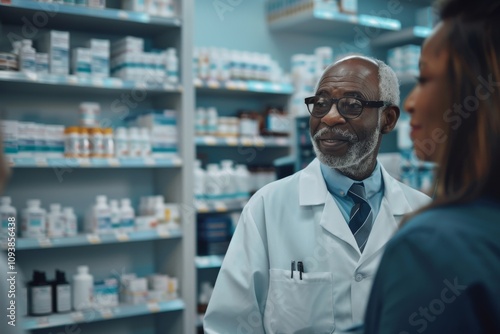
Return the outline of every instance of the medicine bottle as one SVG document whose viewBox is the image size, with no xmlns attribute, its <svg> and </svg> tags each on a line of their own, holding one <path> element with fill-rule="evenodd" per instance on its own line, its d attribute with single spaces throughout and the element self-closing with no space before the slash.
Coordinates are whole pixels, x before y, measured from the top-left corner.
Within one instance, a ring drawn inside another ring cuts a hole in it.
<svg viewBox="0 0 500 334">
<path fill-rule="evenodd" d="M 120 205 L 121 203 L 120 212 L 120 226 L 123 232 L 125 232 L 129 233 L 134 231 L 135 227 L 135 212 L 131 205 L 131 203 L 130 199 L 126 198 L 122 199 L 121 198 Z"/>
<path fill-rule="evenodd" d="M 64 155 L 69 158 L 76 158 L 80 156 L 80 144 L 81 146 L 80 139 L 79 128 L 77 127 L 68 127 L 64 129 L 65 149 Z"/>
<path fill-rule="evenodd" d="M 123 157 L 128 155 L 129 154 L 127 129 L 122 127 L 118 127 L 115 133 L 114 139 L 115 147 L 115 156 L 118 157 Z"/>
<path fill-rule="evenodd" d="M 51 238 L 63 237 L 65 234 L 65 223 L 66 223 L 61 210 L 61 205 L 56 203 L 50 204 L 50 211 L 47 216 L 47 236 Z"/>
<path fill-rule="evenodd" d="M 113 134 L 113 129 L 111 128 L 104 128 L 103 130 L 102 128 L 103 136 L 103 157 L 108 158 L 110 158 L 114 156 L 115 148 Z"/>
<path fill-rule="evenodd" d="M 33 273 L 33 277 L 32 281 L 28 283 L 28 311 L 30 315 L 36 316 L 49 315 L 52 311 L 52 286 L 47 282 L 45 272 L 35 270 Z"/>
<path fill-rule="evenodd" d="M 90 143 L 89 132 L 87 128 L 81 127 L 78 130 L 80 142 L 80 152 L 79 157 L 83 158 L 87 158 L 90 157 Z"/>
<path fill-rule="evenodd" d="M 29 238 L 38 238 L 46 236 L 46 221 L 47 217 L 45 209 L 41 208 L 41 201 L 37 199 L 32 199 L 27 201 L 27 208 L 23 209 L 22 220 L 22 236 Z"/>
<path fill-rule="evenodd" d="M 89 128 L 88 131 L 89 135 L 90 155 L 92 157 L 97 157 L 99 158 L 104 156 L 104 137 L 101 129 L 99 128 Z"/>
<path fill-rule="evenodd" d="M 65 222 L 65 235 L 68 236 L 76 236 L 78 231 L 77 218 L 74 212 L 72 207 L 65 207 L 63 210 L 63 214 Z"/>
<path fill-rule="evenodd" d="M 53 312 L 58 313 L 63 313 L 71 311 L 71 288 L 69 282 L 66 280 L 65 273 L 59 270 L 56 270 L 55 275 L 55 279 L 52 283 L 52 298 Z"/>
<path fill-rule="evenodd" d="M 73 295 L 73 309 L 78 311 L 92 307 L 93 297 L 93 276 L 89 274 L 89 270 L 88 266 L 78 266 L 77 270 L 77 274 L 73 276 L 73 287 L 72 291 Z"/>
</svg>

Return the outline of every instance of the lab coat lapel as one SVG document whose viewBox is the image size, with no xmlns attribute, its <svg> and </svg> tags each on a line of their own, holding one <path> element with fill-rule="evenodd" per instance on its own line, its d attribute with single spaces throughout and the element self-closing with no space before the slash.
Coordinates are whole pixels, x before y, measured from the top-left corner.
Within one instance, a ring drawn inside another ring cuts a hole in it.
<svg viewBox="0 0 500 334">
<path fill-rule="evenodd" d="M 394 178 L 389 175 L 385 169 L 381 166 L 382 175 L 384 184 L 384 194 L 378 215 L 377 215 L 365 248 L 360 259 L 360 264 L 373 256 L 373 255 L 381 250 L 397 230 L 400 222 L 403 215 L 411 211 L 412 209 L 401 186 Z"/>
<path fill-rule="evenodd" d="M 356 241 L 349 227 L 336 202 L 330 193 L 328 193 L 328 196 L 325 200 L 325 205 L 321 215 L 320 222 L 321 226 L 336 237 L 342 240 L 348 244 L 359 253 L 359 249 L 357 245 Z"/>
<path fill-rule="evenodd" d="M 359 252 L 356 242 L 338 206 L 332 196 L 328 191 L 320 169 L 320 163 L 318 159 L 314 159 L 301 173 L 299 183 L 299 202 L 301 206 L 313 206 L 314 215 L 316 224 L 320 224 L 327 231 L 350 245 Z"/>
</svg>

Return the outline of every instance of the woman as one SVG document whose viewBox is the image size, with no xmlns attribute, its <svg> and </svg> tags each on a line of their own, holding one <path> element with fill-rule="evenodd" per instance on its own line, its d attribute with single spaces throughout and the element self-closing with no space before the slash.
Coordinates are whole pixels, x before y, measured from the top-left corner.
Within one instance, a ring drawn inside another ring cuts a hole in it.
<svg viewBox="0 0 500 334">
<path fill-rule="evenodd" d="M 420 76 L 417 84 L 405 102 L 405 108 L 411 115 L 411 134 L 417 156 L 422 159 L 436 162 L 439 166 L 436 181 L 436 197 L 433 203 L 410 217 L 387 246 L 374 282 L 365 320 L 365 333 L 397 334 L 410 333 L 500 333 L 500 186 L 500 74 L 500 0 L 448 0 L 441 3 L 440 10 L 442 21 L 423 45 L 420 64 Z"/>
</svg>

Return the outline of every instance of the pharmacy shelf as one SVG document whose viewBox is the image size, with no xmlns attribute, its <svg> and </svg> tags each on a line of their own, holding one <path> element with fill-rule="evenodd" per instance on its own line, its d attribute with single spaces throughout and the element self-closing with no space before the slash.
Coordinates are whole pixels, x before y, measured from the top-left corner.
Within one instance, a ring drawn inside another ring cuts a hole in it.
<svg viewBox="0 0 500 334">
<path fill-rule="evenodd" d="M 196 146 L 236 146 L 259 147 L 283 147 L 288 148 L 290 144 L 290 139 L 287 137 L 244 137 L 227 137 L 205 136 L 197 136 L 195 139 Z"/>
<path fill-rule="evenodd" d="M 199 200 L 195 201 L 195 206 L 198 214 L 213 213 L 221 213 L 240 210 L 245 206 L 248 200 L 246 199 L 239 200 L 221 200 L 213 201 Z"/>
<path fill-rule="evenodd" d="M 33 157 L 8 157 L 7 160 L 11 167 L 18 168 L 161 168 L 178 167 L 182 165 L 181 159 L 177 156 L 173 156 L 169 158 L 155 158 L 151 157 L 137 158 L 59 158 Z"/>
<path fill-rule="evenodd" d="M 354 29 L 357 27 L 375 28 L 387 31 L 397 31 L 401 29 L 401 23 L 399 20 L 361 14 L 356 15 L 324 10 L 316 8 L 301 11 L 295 14 L 276 19 L 269 22 L 269 26 L 271 30 L 290 33 L 305 34 L 311 34 L 329 37 L 334 36 L 346 38 L 354 38 L 359 34 L 361 38 L 374 33 L 371 31 L 365 35 L 362 30 Z"/>
<path fill-rule="evenodd" d="M 205 92 L 212 93 L 216 92 L 255 93 L 280 94 L 287 95 L 293 94 L 294 89 L 292 85 L 288 83 L 276 83 L 261 81 L 235 81 L 231 80 L 227 81 L 215 81 L 195 79 L 193 84 L 198 92 Z"/>
<path fill-rule="evenodd" d="M 132 233 L 118 232 L 110 234 L 84 234 L 71 237 L 49 238 L 20 238 L 16 239 L 16 250 L 23 250 L 67 247 L 84 246 L 89 246 L 101 244 L 122 243 L 154 240 L 163 239 L 174 239 L 181 238 L 182 234 L 180 230 L 149 230 L 147 231 L 135 231 Z M 2 245 L 1 249 L 7 249 L 6 245 Z"/>
<path fill-rule="evenodd" d="M 167 92 L 176 93 L 180 93 L 183 88 L 179 85 L 174 85 L 167 83 L 155 83 L 154 79 L 144 82 L 139 82 L 127 80 L 122 80 L 118 78 L 89 78 L 71 75 L 65 76 L 47 74 L 41 75 L 34 73 L 27 73 L 8 71 L 0 71 L 0 88 L 4 91 L 14 91 L 19 89 L 28 90 L 33 89 L 35 85 L 37 92 L 54 92 L 63 93 L 67 91 L 76 91 L 80 93 L 109 93 L 113 91 L 121 91 L 125 92 L 136 91 L 142 91 L 159 95 Z M 44 86 L 47 90 L 43 90 Z"/>
<path fill-rule="evenodd" d="M 132 305 L 123 304 L 116 307 L 112 307 L 95 309 L 93 308 L 88 310 L 72 312 L 67 314 L 54 314 L 46 316 L 32 317 L 32 316 L 24 318 L 24 329 L 31 330 L 82 323 L 86 323 L 123 318 L 128 317 L 165 312 L 179 311 L 185 309 L 185 303 L 179 299 L 157 302 L 151 302 L 146 304 Z"/>
<path fill-rule="evenodd" d="M 197 269 L 205 269 L 220 268 L 224 259 L 224 255 L 208 255 L 206 256 L 196 256 L 195 260 L 195 264 Z"/>
<path fill-rule="evenodd" d="M 431 28 L 419 26 L 405 28 L 399 31 L 389 32 L 383 34 L 375 38 L 371 42 L 371 47 L 392 47 L 400 45 L 413 44 L 420 45 L 423 41 L 426 38 L 431 35 L 432 30 Z"/>
<path fill-rule="evenodd" d="M 0 17 L 4 23 L 9 23 L 22 24 L 20 18 L 24 16 L 28 19 L 37 15 L 38 22 L 43 19 L 41 16 L 45 16 L 44 28 L 53 28 L 73 26 L 75 22 L 78 22 L 78 29 L 87 31 L 92 30 L 97 30 L 101 32 L 119 33 L 123 35 L 129 34 L 160 33 L 167 28 L 176 28 L 180 27 L 182 23 L 180 19 L 176 17 L 169 18 L 150 15 L 145 13 L 116 9 L 107 8 L 103 9 L 80 6 L 67 5 L 53 2 L 48 3 L 29 0 L 1 0 L 0 7 Z"/>
</svg>

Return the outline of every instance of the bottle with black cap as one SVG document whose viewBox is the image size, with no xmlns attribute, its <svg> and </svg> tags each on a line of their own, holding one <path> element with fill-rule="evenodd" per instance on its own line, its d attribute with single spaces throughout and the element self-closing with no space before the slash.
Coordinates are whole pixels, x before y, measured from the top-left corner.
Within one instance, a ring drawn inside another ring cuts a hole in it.
<svg viewBox="0 0 500 334">
<path fill-rule="evenodd" d="M 28 283 L 28 311 L 30 315 L 36 316 L 47 315 L 52 313 L 52 287 L 46 279 L 45 271 L 33 271 L 33 280 Z"/>
<path fill-rule="evenodd" d="M 52 283 L 52 296 L 53 312 L 58 313 L 71 312 L 71 288 L 69 283 L 66 279 L 64 271 L 56 270 L 55 275 L 55 279 Z"/>
</svg>

